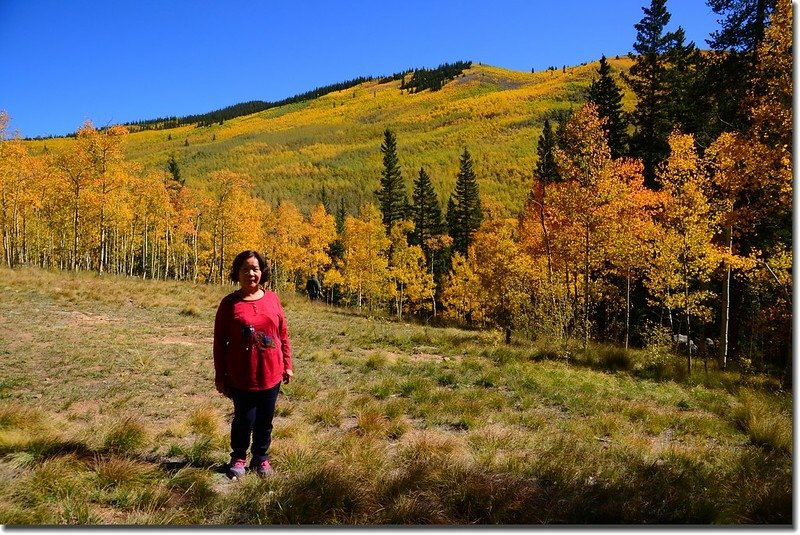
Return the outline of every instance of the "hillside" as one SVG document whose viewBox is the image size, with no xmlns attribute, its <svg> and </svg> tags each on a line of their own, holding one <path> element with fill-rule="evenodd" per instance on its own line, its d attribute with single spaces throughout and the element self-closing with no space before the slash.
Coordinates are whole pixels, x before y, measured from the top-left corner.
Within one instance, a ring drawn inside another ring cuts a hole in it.
<svg viewBox="0 0 800 535">
<path fill-rule="evenodd" d="M 263 480 L 248 474 L 240 481 L 228 481 L 223 474 L 228 457 L 230 402 L 214 391 L 211 352 L 212 327 L 216 305 L 232 287 L 156 281 L 92 274 L 4 268 L 0 270 L 0 398 L 0 524 L 563 524 L 790 524 L 792 520 L 792 394 L 775 392 L 764 376 L 714 372 L 681 377 L 682 359 L 654 349 L 626 353 L 597 345 L 587 354 L 573 346 L 526 342 L 504 345 L 498 332 L 431 327 L 363 316 L 283 294 L 293 346 L 295 380 L 281 390 L 271 452 L 276 474 Z"/>
<path fill-rule="evenodd" d="M 438 91 L 409 92 L 400 90 L 401 80 L 383 83 L 376 80 L 312 100 L 287 105 L 205 127 L 186 126 L 167 130 L 134 132 L 127 137 L 127 157 L 147 168 L 164 167 L 170 154 L 174 154 L 189 185 L 201 183 L 208 173 L 222 168 L 247 173 L 254 179 L 256 192 L 274 205 L 281 199 L 290 199 L 306 212 L 319 198 L 322 186 L 333 201 L 343 198 L 351 212 L 377 188 L 381 162 L 380 145 L 384 128 L 390 128 L 397 134 L 400 163 L 409 188 L 421 165 L 427 170 L 443 204 L 452 189 L 458 168 L 458 157 L 466 146 L 472 153 L 481 190 L 514 211 L 519 210 L 530 183 L 537 142 L 544 119 L 560 111 L 577 107 L 584 99 L 584 90 L 596 75 L 598 62 L 559 70 L 530 73 L 477 64 Z M 62 146 L 65 138 L 29 141 L 35 151 Z M 615 73 L 626 71 L 632 62 L 627 57 L 608 60 Z"/>
</svg>

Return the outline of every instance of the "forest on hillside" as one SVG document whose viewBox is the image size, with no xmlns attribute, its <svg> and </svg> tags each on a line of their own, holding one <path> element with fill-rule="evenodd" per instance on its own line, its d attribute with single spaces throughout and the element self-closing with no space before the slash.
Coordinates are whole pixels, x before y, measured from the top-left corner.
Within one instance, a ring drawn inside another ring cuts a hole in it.
<svg viewBox="0 0 800 535">
<path fill-rule="evenodd" d="M 472 325 L 501 327 L 510 342 L 514 333 L 558 339 L 602 340 L 641 347 L 660 337 L 684 341 L 688 370 L 699 365 L 773 371 L 791 379 L 792 221 L 792 5 L 784 0 L 708 0 L 721 23 L 703 51 L 685 40 L 683 29 L 669 30 L 670 15 L 665 0 L 653 0 L 643 10 L 629 72 L 621 77 L 603 59 L 582 107 L 546 122 L 537 145 L 537 161 L 524 211 L 513 215 L 480 193 L 470 150 L 463 148 L 454 190 L 447 199 L 438 199 L 425 168 L 401 170 L 398 157 L 404 142 L 388 127 L 383 133 L 383 169 L 375 195 L 352 214 L 322 189 L 320 205 L 306 215 L 288 200 L 274 208 L 254 192 L 253 177 L 224 168 L 210 172 L 204 185 L 188 186 L 174 157 L 159 171 L 145 171 L 122 156 L 128 128 L 120 125 L 100 130 L 85 123 L 65 150 L 33 155 L 22 140 L 7 137 L 7 115 L 0 116 L 0 219 L 4 264 L 216 283 L 224 281 L 227 266 L 238 251 L 249 248 L 264 251 L 271 264 L 272 283 L 276 289 L 302 288 L 308 275 L 318 274 L 332 304 L 425 319 L 447 317 Z M 409 91 L 438 90 L 444 81 L 421 69 L 405 86 Z M 633 111 L 622 109 L 623 87 L 635 95 Z M 413 191 L 406 192 L 403 173 L 415 177 Z"/>
</svg>

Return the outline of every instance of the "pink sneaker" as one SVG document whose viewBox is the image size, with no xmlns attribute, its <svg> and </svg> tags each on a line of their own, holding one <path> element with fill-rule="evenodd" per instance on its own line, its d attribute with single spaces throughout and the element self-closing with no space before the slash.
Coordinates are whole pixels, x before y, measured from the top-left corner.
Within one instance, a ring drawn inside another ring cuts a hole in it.
<svg viewBox="0 0 800 535">
<path fill-rule="evenodd" d="M 270 464 L 269 460 L 265 459 L 259 463 L 251 463 L 251 469 L 255 470 L 259 476 L 265 476 L 272 473 L 273 469 Z"/>
<path fill-rule="evenodd" d="M 233 459 L 229 467 L 227 474 L 229 478 L 234 479 L 244 476 L 245 472 L 246 459 Z"/>
</svg>

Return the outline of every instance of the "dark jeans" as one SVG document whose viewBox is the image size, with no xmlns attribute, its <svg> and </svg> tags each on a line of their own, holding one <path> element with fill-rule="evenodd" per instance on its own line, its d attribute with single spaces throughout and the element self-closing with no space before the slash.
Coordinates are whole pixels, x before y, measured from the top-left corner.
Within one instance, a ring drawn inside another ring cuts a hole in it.
<svg viewBox="0 0 800 535">
<path fill-rule="evenodd" d="M 231 437 L 232 459 L 245 459 L 248 448 L 251 444 L 251 433 L 252 435 L 252 464 L 268 459 L 268 454 L 273 426 L 273 420 L 276 403 L 280 388 L 280 382 L 277 385 L 268 390 L 258 391 L 246 391 L 231 389 L 230 393 L 234 404 L 234 415 L 231 427 Z"/>
</svg>

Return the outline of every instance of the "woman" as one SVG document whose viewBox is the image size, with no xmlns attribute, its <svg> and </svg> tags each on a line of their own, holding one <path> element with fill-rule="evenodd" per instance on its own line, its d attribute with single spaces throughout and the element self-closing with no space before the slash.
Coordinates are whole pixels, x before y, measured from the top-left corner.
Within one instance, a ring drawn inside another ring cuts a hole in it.
<svg viewBox="0 0 800 535">
<path fill-rule="evenodd" d="M 268 454 L 271 438 L 275 405 L 282 381 L 287 384 L 293 376 L 290 344 L 285 316 L 278 297 L 274 292 L 266 291 L 262 285 L 268 278 L 265 261 L 258 252 L 247 250 L 236 255 L 231 270 L 229 279 L 239 283 L 239 289 L 223 298 L 218 308 L 215 319 L 213 351 L 215 371 L 215 384 L 217 391 L 232 399 L 234 406 L 234 415 L 231 427 L 231 462 L 227 473 L 231 479 L 244 476 L 248 446 L 252 454 L 250 469 L 263 476 L 272 472 Z"/>
</svg>

